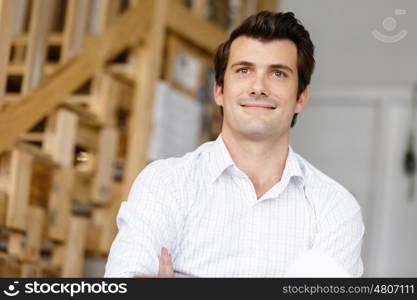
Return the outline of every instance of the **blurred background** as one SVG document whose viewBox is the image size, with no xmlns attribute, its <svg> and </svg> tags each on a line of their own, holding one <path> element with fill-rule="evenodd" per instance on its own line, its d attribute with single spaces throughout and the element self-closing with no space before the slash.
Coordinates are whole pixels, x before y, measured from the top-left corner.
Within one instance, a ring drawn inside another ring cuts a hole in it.
<svg viewBox="0 0 417 300">
<path fill-rule="evenodd" d="M 417 9 L 417 2 L 412 0 L 350 0 L 174 0 L 0 0 L 0 277 L 102 277 L 111 242 L 117 231 L 115 220 L 121 201 L 125 200 L 134 177 L 152 160 L 173 156 L 180 156 L 207 141 L 215 139 L 221 130 L 221 115 L 212 98 L 213 73 L 212 56 L 216 48 L 243 19 L 259 10 L 292 11 L 308 30 L 316 47 L 316 68 L 310 88 L 310 102 L 305 112 L 300 115 L 291 135 L 291 144 L 295 150 L 319 169 L 345 186 L 356 198 L 361 206 L 366 229 L 363 246 L 364 277 L 417 277 L 417 206 L 415 141 L 417 98 L 417 18 L 413 17 Z"/>
</svg>

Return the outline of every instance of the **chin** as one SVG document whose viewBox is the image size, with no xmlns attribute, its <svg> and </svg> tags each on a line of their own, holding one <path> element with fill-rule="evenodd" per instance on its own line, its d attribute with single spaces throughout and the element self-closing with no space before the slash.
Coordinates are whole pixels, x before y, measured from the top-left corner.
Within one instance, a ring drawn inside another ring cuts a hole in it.
<svg viewBox="0 0 417 300">
<path fill-rule="evenodd" d="M 264 128 L 252 128 L 241 131 L 243 135 L 249 138 L 254 139 L 258 139 L 256 140 L 263 139 L 269 137 L 274 134 L 274 133 L 269 130 L 267 130 Z"/>
</svg>

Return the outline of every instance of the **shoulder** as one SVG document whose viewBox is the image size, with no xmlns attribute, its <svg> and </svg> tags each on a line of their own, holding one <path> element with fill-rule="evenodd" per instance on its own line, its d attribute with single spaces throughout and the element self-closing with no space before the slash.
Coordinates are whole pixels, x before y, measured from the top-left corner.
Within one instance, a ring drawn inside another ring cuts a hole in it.
<svg viewBox="0 0 417 300">
<path fill-rule="evenodd" d="M 206 164 L 208 153 L 212 146 L 213 142 L 205 142 L 193 151 L 187 153 L 180 157 L 171 157 L 169 158 L 156 160 L 147 165 L 137 176 L 136 180 L 144 180 L 148 182 L 153 181 L 158 181 L 167 184 L 181 184 L 185 180 L 191 178 L 195 178 L 197 174 L 196 173 L 202 172 Z"/>
<path fill-rule="evenodd" d="M 303 174 L 304 180 L 304 187 L 306 196 L 315 209 L 318 215 L 325 215 L 330 212 L 337 215 L 350 215 L 360 212 L 360 206 L 353 194 L 341 184 L 318 169 L 305 159 L 298 154 L 295 154 Z"/>
</svg>

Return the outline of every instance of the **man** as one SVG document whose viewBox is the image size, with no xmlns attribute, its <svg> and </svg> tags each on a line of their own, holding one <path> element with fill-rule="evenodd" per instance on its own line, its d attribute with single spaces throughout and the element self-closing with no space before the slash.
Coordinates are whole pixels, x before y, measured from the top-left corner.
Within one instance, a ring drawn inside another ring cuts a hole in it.
<svg viewBox="0 0 417 300">
<path fill-rule="evenodd" d="M 322 173 L 293 151 L 289 144 L 290 129 L 295 123 L 297 114 L 303 111 L 308 101 L 308 87 L 314 67 L 314 47 L 307 32 L 292 13 L 261 12 L 245 20 L 218 49 L 215 58 L 216 82 L 214 88 L 214 97 L 224 114 L 221 134 L 216 141 L 206 143 L 182 157 L 155 161 L 146 167 L 135 180 L 127 202 L 122 203 L 118 217 L 119 232 L 111 248 L 105 276 L 114 277 L 156 276 L 167 277 L 175 275 L 202 277 L 277 277 L 297 274 L 291 268 L 301 256 L 313 261 L 315 256 L 305 256 L 310 251 L 317 253 L 351 276 L 362 276 L 363 268 L 360 256 L 362 238 L 364 231 L 360 208 L 353 196 L 339 184 Z"/>
</svg>

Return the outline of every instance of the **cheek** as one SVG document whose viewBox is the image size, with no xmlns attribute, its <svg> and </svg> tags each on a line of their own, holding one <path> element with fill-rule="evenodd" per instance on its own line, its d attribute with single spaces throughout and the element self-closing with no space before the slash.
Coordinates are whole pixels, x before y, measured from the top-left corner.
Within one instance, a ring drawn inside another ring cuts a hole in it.
<svg viewBox="0 0 417 300">
<path fill-rule="evenodd" d="M 287 98 L 291 98 L 291 97 L 295 98 L 297 94 L 297 82 L 296 82 L 292 80 L 286 80 L 284 81 L 278 81 L 271 83 L 271 89 L 275 91 L 276 93 L 281 94 Z"/>
<path fill-rule="evenodd" d="M 238 79 L 230 77 L 226 78 L 225 79 L 225 86 L 227 86 L 227 87 L 224 91 L 227 95 L 233 98 L 242 95 L 247 89 L 247 83 L 242 79 Z"/>
<path fill-rule="evenodd" d="M 289 109 L 289 108 L 294 109 L 295 105 L 296 105 L 297 95 L 297 87 L 292 84 L 276 84 L 274 87 L 272 97 L 279 100 L 280 102 L 285 103 L 285 107 Z"/>
</svg>

